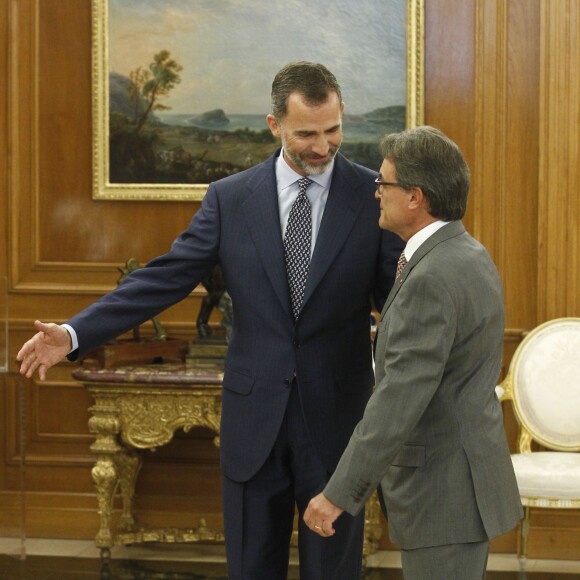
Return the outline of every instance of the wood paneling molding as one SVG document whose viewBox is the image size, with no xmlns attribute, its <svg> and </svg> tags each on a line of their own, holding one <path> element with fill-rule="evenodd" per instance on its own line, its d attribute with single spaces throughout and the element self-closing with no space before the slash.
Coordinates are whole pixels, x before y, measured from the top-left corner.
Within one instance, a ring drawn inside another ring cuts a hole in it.
<svg viewBox="0 0 580 580">
<path fill-rule="evenodd" d="M 192 203 L 172 203 L 156 204 L 141 202 L 120 203 L 94 202 L 91 193 L 91 0 L 2 0 L 11 24 L 8 39 L 10 58 L 8 92 L 9 141 L 12 155 L 9 179 L 10 250 L 9 267 L 11 288 L 18 293 L 79 294 L 100 295 L 111 289 L 116 281 L 116 268 L 132 256 L 143 263 L 167 250 L 177 234 L 184 229 L 199 205 Z"/>
<path fill-rule="evenodd" d="M 33 191 L 32 184 L 35 180 L 35 154 L 33 149 L 27 145 L 34 141 L 35 111 L 34 105 L 36 64 L 34 59 L 35 47 L 34 4 L 26 2 L 8 2 L 9 10 L 10 29 L 9 42 L 9 72 L 8 132 L 11 150 L 11 161 L 9 174 L 10 244 L 10 279 L 11 287 L 15 287 L 23 270 L 29 270 L 37 239 L 31 233 L 36 230 L 32 196 L 26 194 Z M 21 215 L 28 216 L 32 221 L 29 231 L 23 231 L 20 220 Z"/>
<path fill-rule="evenodd" d="M 9 214 L 8 196 L 9 180 L 8 176 L 10 163 L 8 141 L 8 82 L 3 82 L 0 91 L 0 232 L 8 232 Z M 8 6 L 0 3 L 0 78 L 8 79 L 8 65 L 10 20 Z M 7 244 L 3 243 L 0 252 L 0 276 L 7 276 L 9 260 L 9 249 Z M 6 233 L 3 238 L 6 240 Z"/>
</svg>

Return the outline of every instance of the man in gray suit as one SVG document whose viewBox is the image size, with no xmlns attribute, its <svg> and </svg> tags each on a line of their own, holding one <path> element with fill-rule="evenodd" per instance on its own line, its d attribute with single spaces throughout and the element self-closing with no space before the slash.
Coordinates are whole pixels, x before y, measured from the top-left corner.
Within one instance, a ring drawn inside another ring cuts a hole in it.
<svg viewBox="0 0 580 580">
<path fill-rule="evenodd" d="M 66 356 L 73 359 L 147 320 L 188 295 L 216 264 L 221 265 L 233 308 L 233 325 L 224 370 L 220 439 L 224 519 L 229 578 L 233 580 L 280 580 L 286 577 L 295 507 L 302 516 L 309 499 L 324 488 L 365 408 L 374 383 L 370 337 L 371 299 L 380 310 L 394 281 L 396 261 L 403 245 L 399 237 L 375 227 L 379 209 L 374 194 L 376 173 L 341 156 L 343 102 L 338 81 L 324 65 L 299 61 L 281 68 L 272 85 L 272 112 L 266 119 L 273 134 L 281 139 L 282 149 L 261 164 L 211 184 L 201 206 L 188 227 L 174 242 L 170 251 L 130 274 L 118 288 L 69 320 L 65 326 L 36 322 L 38 333 L 20 350 L 21 372 L 29 377 L 37 370 L 43 380 L 48 368 Z M 300 517 L 299 547 L 301 580 L 351 580 L 360 576 L 364 520 L 362 515 L 342 518 L 333 542 L 310 533 Z"/>
<path fill-rule="evenodd" d="M 376 388 L 331 479 L 323 491 L 310 502 L 304 517 L 306 524 L 319 535 L 329 537 L 334 534 L 334 522 L 343 511 L 356 515 L 378 485 L 392 540 L 401 546 L 404 577 L 408 580 L 481 580 L 485 574 L 490 539 L 514 528 L 523 513 L 503 426 L 501 406 L 495 394 L 502 353 L 504 324 L 503 292 L 499 275 L 486 249 L 466 232 L 460 220 L 465 213 L 470 173 L 458 146 L 438 130 L 427 126 L 385 136 L 380 146 L 383 158 L 376 196 L 381 201 L 380 227 L 394 232 L 407 242 L 397 270 L 397 279 L 382 310 L 377 332 L 376 357 Z"/>
</svg>

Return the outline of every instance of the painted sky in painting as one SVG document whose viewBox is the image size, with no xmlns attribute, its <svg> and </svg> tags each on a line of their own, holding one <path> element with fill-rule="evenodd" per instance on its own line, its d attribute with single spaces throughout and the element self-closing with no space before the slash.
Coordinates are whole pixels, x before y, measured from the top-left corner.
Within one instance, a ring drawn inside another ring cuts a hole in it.
<svg viewBox="0 0 580 580">
<path fill-rule="evenodd" d="M 174 113 L 199 113 L 220 107 L 228 113 L 265 114 L 270 111 L 269 96 L 272 79 L 280 67 L 292 60 L 308 60 L 323 63 L 336 75 L 341 85 L 347 113 L 360 114 L 385 106 L 405 104 L 405 0 L 318 0 L 312 3 L 301 0 L 270 1 L 266 0 L 109 0 L 109 70 L 125 75 L 139 66 L 147 66 L 156 52 L 165 48 L 183 66 L 182 81 L 164 101 Z"/>
</svg>

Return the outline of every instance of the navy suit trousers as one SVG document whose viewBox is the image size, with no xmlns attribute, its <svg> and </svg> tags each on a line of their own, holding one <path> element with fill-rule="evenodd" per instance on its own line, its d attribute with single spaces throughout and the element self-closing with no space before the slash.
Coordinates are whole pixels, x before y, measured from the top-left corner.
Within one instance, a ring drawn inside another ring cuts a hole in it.
<svg viewBox="0 0 580 580">
<path fill-rule="evenodd" d="M 308 529 L 303 523 L 302 516 L 310 499 L 322 491 L 329 476 L 310 441 L 303 416 L 298 390 L 294 381 L 286 413 L 274 446 L 267 460 L 255 476 L 246 482 L 240 483 L 223 476 L 225 535 L 229 580 L 286 580 L 288 572 L 289 550 L 296 505 L 298 509 L 298 537 L 301 580 L 357 580 L 361 575 L 364 522 L 364 509 L 356 518 L 344 513 L 335 524 L 337 532 L 332 538 L 322 538 Z"/>
</svg>

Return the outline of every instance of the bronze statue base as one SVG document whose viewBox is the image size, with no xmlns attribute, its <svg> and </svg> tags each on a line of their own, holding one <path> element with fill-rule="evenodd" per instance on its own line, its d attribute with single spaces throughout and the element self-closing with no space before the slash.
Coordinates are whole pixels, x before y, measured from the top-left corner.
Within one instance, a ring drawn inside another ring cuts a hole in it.
<svg viewBox="0 0 580 580">
<path fill-rule="evenodd" d="M 220 330 L 214 331 L 211 336 L 195 338 L 189 345 L 188 351 L 185 357 L 186 368 L 206 368 L 210 367 L 215 368 L 223 368 L 224 361 L 227 351 L 227 343 L 225 337 L 225 332 Z"/>
</svg>

